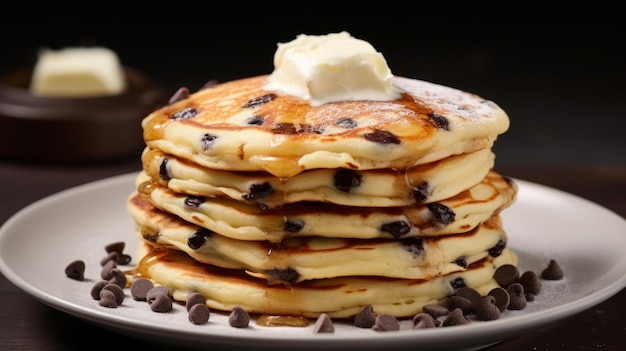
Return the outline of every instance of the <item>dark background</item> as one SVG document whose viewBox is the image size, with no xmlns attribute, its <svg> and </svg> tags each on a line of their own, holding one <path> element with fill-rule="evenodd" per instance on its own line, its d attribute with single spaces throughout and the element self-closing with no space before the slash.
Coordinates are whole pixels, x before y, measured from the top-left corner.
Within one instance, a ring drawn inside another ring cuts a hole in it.
<svg viewBox="0 0 626 351">
<path fill-rule="evenodd" d="M 182 85 L 195 90 L 211 78 L 222 81 L 271 72 L 276 43 L 293 40 L 299 33 L 322 34 L 344 30 L 371 43 L 384 54 L 394 74 L 435 82 L 473 92 L 499 103 L 511 116 L 511 129 L 496 142 L 497 163 L 515 171 L 507 174 L 571 192 L 624 214 L 624 181 L 626 177 L 626 116 L 624 112 L 626 73 L 624 16 L 621 9 L 609 7 L 602 2 L 563 2 L 515 5 L 503 0 L 501 6 L 476 1 L 427 3 L 381 0 L 377 2 L 257 2 L 251 3 L 169 2 L 157 8 L 153 2 L 136 5 L 99 1 L 45 4 L 29 1 L 3 1 L 0 5 L 0 71 L 34 65 L 39 47 L 58 48 L 81 45 L 102 45 L 117 51 L 124 64 L 141 69 L 172 92 Z M 6 349 L 83 350 L 99 340 L 139 348 L 154 346 L 113 334 L 41 303 L 37 303 L 3 277 L 0 281 L 0 306 L 4 317 L 0 319 L 0 344 Z M 65 167 L 0 160 L 0 172 L 4 187 L 0 193 L 0 223 L 35 200 L 72 186 L 139 169 L 138 154 L 129 161 Z M 488 350 L 619 350 L 623 348 L 624 291 L 611 299 L 559 324 L 498 344 Z M 23 142 L 39 142 L 25 137 Z"/>
<path fill-rule="evenodd" d="M 101 45 L 116 51 L 124 64 L 141 70 L 173 92 L 182 85 L 195 90 L 211 79 L 223 81 L 272 72 L 275 44 L 292 40 L 299 34 L 323 34 L 345 30 L 354 36 L 368 41 L 384 55 L 394 74 L 435 82 L 472 92 L 494 101 L 507 111 L 511 119 L 511 129 L 496 142 L 497 165 L 563 167 L 592 164 L 626 166 L 626 115 L 623 108 L 626 100 L 625 33 L 621 12 L 595 1 L 582 4 L 551 3 L 512 5 L 507 3 L 496 7 L 478 2 L 443 2 L 438 4 L 403 1 L 353 2 L 214 2 L 170 2 L 157 8 L 154 4 L 119 5 L 113 2 L 87 2 L 70 6 L 59 3 L 42 5 L 30 2 L 9 2 L 2 5 L 0 69 L 6 70 L 35 63 L 38 49 L 42 47 L 58 48 L 83 45 Z"/>
</svg>

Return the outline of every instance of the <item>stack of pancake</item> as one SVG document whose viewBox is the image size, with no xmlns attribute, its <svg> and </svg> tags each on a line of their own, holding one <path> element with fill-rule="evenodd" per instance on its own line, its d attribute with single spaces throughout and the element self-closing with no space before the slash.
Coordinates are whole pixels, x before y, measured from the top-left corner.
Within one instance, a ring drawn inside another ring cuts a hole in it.
<svg viewBox="0 0 626 351">
<path fill-rule="evenodd" d="M 367 43 L 344 32 L 320 36 L 301 35 L 292 42 L 280 45 L 274 57 L 274 73 L 206 86 L 193 94 L 181 87 L 166 106 L 150 114 L 142 122 L 146 147 L 142 155 L 143 168 L 136 180 L 136 189 L 127 202 L 140 240 L 138 269 L 141 275 L 170 288 L 174 299 L 184 301 L 190 292 L 203 294 L 210 308 L 228 311 L 240 306 L 249 313 L 317 317 L 324 313 L 333 318 L 351 318 L 371 305 L 375 313 L 407 318 L 421 312 L 424 305 L 442 302 L 461 287 L 472 287 L 484 295 L 497 285 L 492 275 L 501 264 L 517 264 L 516 256 L 507 248 L 508 238 L 500 221 L 500 212 L 514 203 L 517 185 L 493 171 L 495 157 L 491 149 L 498 136 L 509 128 L 509 117 L 497 105 L 472 94 L 436 84 L 392 75 L 383 56 Z"/>
<path fill-rule="evenodd" d="M 517 264 L 516 255 L 507 248 L 508 238 L 498 215 L 515 201 L 517 185 L 493 170 L 495 158 L 492 147 L 498 136 L 509 128 L 509 118 L 499 106 L 478 96 L 441 85 L 397 76 L 392 80 L 401 97 L 388 101 L 359 100 L 334 102 L 313 106 L 301 98 L 263 88 L 268 76 L 257 76 L 209 86 L 190 94 L 183 89 L 169 104 L 146 117 L 142 124 L 146 146 L 142 156 L 143 169 L 136 179 L 136 190 L 126 202 L 141 242 L 138 254 L 138 271 L 144 276 L 170 288 L 176 300 L 184 301 L 190 292 L 202 292 L 210 308 L 227 311 L 238 305 L 250 313 L 315 317 L 325 313 L 334 318 L 352 318 L 367 305 L 372 305 L 375 313 L 384 313 L 406 318 L 420 312 L 425 304 L 440 303 L 461 287 L 469 286 L 485 295 L 498 284 L 493 280 L 494 269 L 503 264 Z"/>
</svg>

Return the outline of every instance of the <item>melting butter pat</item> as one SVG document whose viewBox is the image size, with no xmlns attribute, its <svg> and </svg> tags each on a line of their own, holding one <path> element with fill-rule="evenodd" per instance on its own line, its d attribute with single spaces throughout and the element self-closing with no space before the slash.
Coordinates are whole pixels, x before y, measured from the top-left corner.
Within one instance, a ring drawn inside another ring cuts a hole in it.
<svg viewBox="0 0 626 351">
<path fill-rule="evenodd" d="M 302 34 L 292 41 L 287 43 L 279 43 L 274 58 L 274 70 L 266 82 L 264 89 L 272 91 L 276 91 L 295 96 L 308 100 L 311 105 L 315 106 L 330 102 L 356 100 L 367 100 L 386 101 L 395 99 L 399 97 L 399 93 L 392 83 L 393 76 L 383 55 L 379 52 L 368 42 L 353 37 L 346 31 L 319 36 Z"/>
<path fill-rule="evenodd" d="M 77 98 L 113 95 L 122 93 L 126 88 L 126 81 L 124 71 L 116 53 L 109 49 L 101 47 L 73 47 L 57 50 L 45 49 L 41 50 L 31 78 L 30 90 L 34 95 L 52 97 L 73 97 Z"/>
</svg>

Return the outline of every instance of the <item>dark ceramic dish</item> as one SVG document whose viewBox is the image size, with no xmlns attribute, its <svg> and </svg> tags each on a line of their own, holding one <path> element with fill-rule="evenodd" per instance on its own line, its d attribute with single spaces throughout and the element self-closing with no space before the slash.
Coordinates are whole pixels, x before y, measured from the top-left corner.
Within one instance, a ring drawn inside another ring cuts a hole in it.
<svg viewBox="0 0 626 351">
<path fill-rule="evenodd" d="M 28 90 L 32 71 L 28 69 L 17 69 L 0 76 L 0 158 L 36 161 L 69 162 L 120 158 L 139 152 L 144 146 L 141 124 L 141 120 L 151 112 L 167 103 L 168 95 L 164 89 L 137 70 L 126 67 L 127 88 L 124 93 L 112 96 L 81 98 L 56 98 L 35 96 Z"/>
</svg>

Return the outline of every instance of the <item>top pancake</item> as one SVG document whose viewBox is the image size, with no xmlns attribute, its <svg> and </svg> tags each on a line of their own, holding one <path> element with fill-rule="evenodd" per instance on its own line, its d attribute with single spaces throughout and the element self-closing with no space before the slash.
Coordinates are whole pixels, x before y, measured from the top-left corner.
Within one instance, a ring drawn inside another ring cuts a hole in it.
<svg viewBox="0 0 626 351">
<path fill-rule="evenodd" d="M 402 93 L 400 98 L 392 101 L 343 101 L 314 106 L 297 97 L 262 89 L 268 76 L 258 76 L 228 82 L 203 89 L 153 112 L 143 120 L 144 139 L 149 147 L 189 160 L 201 166 L 216 169 L 235 171 L 265 171 L 281 178 L 287 178 L 309 169 L 332 168 L 347 168 L 359 170 L 388 168 L 403 169 L 492 146 L 498 135 L 509 128 L 509 117 L 499 106 L 474 94 L 424 81 L 394 76 L 394 84 Z"/>
</svg>

